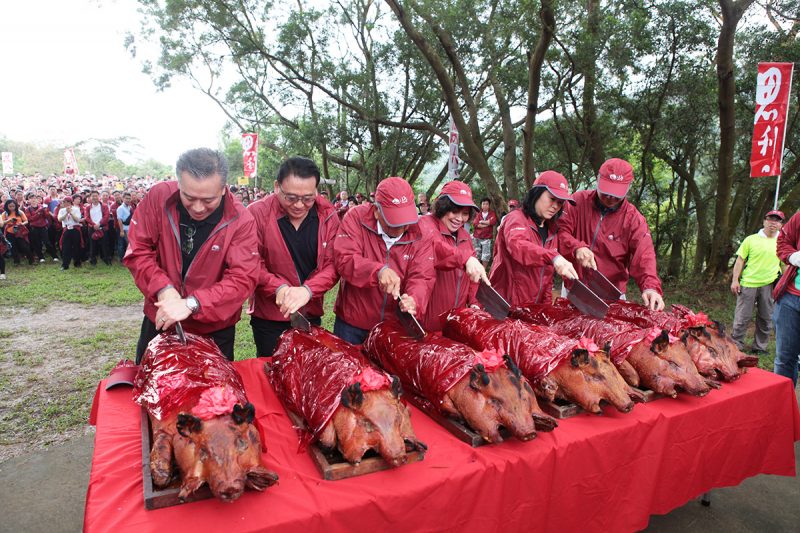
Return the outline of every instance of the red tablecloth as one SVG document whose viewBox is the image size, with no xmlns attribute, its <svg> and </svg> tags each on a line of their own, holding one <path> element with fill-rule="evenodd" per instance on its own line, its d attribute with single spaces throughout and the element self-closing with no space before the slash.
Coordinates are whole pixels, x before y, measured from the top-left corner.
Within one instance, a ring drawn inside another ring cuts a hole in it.
<svg viewBox="0 0 800 533">
<path fill-rule="evenodd" d="M 297 436 L 261 370 L 262 361 L 248 360 L 236 363 L 259 419 L 269 433 L 267 466 L 280 474 L 280 484 L 261 493 L 247 492 L 232 505 L 209 500 L 153 511 L 144 510 L 141 468 L 139 409 L 131 400 L 131 388 L 105 389 L 101 381 L 91 412 L 97 427 L 93 460 L 85 510 L 85 530 L 105 532 L 186 531 L 348 531 L 519 531 L 532 529 L 558 531 L 620 531 L 644 529 L 651 514 L 664 514 L 714 487 L 733 486 L 756 474 L 795 475 L 794 440 L 800 440 L 800 415 L 790 380 L 757 369 L 701 399 L 685 396 L 637 405 L 629 415 L 606 409 L 604 416 L 582 415 L 562 421 L 556 430 L 527 443 L 513 441 L 474 449 L 460 442 L 413 407 L 412 421 L 418 436 L 430 446 L 424 461 L 392 470 L 339 481 L 323 481 L 307 453 L 297 454 Z"/>
</svg>

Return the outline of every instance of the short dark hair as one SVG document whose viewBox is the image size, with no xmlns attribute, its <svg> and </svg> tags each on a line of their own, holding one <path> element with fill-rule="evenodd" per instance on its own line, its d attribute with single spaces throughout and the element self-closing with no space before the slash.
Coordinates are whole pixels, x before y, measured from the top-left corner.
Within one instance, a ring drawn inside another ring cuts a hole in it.
<svg viewBox="0 0 800 533">
<path fill-rule="evenodd" d="M 449 196 L 445 195 L 440 195 L 434 203 L 433 208 L 433 215 L 437 218 L 441 218 L 449 212 L 459 211 L 466 207 L 470 208 L 470 216 L 472 216 L 474 209 L 470 206 L 462 206 L 453 202 Z"/>
<path fill-rule="evenodd" d="M 487 197 L 485 197 L 481 199 L 480 203 L 482 204 L 484 202 L 489 202 L 490 206 L 491 204 L 491 200 Z"/>
<path fill-rule="evenodd" d="M 522 204 L 522 209 L 526 216 L 533 220 L 536 220 L 541 218 L 536 214 L 535 207 L 536 202 L 547 189 L 547 187 L 539 185 L 534 185 L 528 192 Z M 564 211 L 564 206 L 549 220 L 548 224 L 554 224 L 562 215 Z"/>
<path fill-rule="evenodd" d="M 320 170 L 316 163 L 311 159 L 299 156 L 295 156 L 285 160 L 281 165 L 276 176 L 276 180 L 280 185 L 288 175 L 294 175 L 302 179 L 315 178 L 315 185 L 318 186 L 320 182 Z"/>
<path fill-rule="evenodd" d="M 223 183 L 227 183 L 228 173 L 228 164 L 224 156 L 221 152 L 207 148 L 198 148 L 187 151 L 180 155 L 176 164 L 176 172 L 179 179 L 183 172 L 187 172 L 194 177 L 200 179 L 210 177 L 217 173 L 222 179 Z"/>
</svg>

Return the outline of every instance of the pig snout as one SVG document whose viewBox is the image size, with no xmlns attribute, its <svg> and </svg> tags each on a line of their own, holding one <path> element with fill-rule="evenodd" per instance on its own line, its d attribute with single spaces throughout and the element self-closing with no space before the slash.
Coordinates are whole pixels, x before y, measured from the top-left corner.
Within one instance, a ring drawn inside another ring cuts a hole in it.
<svg viewBox="0 0 800 533">
<path fill-rule="evenodd" d="M 591 354 L 585 350 L 576 350 L 569 362 L 558 366 L 553 374 L 558 380 L 562 395 L 569 400 L 576 402 L 585 410 L 598 414 L 602 412 L 600 402 L 605 401 L 611 404 L 618 410 L 622 412 L 628 412 L 633 409 L 634 404 L 630 397 L 630 390 L 626 382 L 604 352 L 598 352 Z"/>
<path fill-rule="evenodd" d="M 242 478 L 228 481 L 220 481 L 210 484 L 211 491 L 217 499 L 226 502 L 232 502 L 239 498 L 244 491 L 245 486 L 244 477 L 243 475 Z"/>
</svg>

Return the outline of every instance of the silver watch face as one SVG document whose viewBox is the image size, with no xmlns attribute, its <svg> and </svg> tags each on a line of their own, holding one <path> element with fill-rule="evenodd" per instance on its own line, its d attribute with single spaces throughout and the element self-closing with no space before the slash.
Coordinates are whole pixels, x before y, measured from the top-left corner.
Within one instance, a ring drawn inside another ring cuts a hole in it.
<svg viewBox="0 0 800 533">
<path fill-rule="evenodd" d="M 186 301 L 187 305 L 191 312 L 196 312 L 199 307 L 199 304 L 195 297 L 191 296 L 189 297 L 188 297 Z"/>
</svg>

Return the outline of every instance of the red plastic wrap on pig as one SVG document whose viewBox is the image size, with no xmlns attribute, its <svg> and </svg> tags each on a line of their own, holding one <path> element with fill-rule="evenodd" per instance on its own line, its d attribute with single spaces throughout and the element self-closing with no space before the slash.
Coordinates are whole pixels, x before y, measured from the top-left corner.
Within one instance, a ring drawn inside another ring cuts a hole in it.
<svg viewBox="0 0 800 533">
<path fill-rule="evenodd" d="M 578 341 L 554 333 L 544 327 L 516 320 L 499 321 L 494 319 L 487 312 L 469 308 L 448 311 L 443 317 L 443 334 L 449 337 L 478 349 L 492 348 L 508 354 L 514 354 L 515 361 L 525 376 L 532 382 L 538 382 L 569 357 L 578 345 Z"/>
<path fill-rule="evenodd" d="M 357 347 L 348 343 L 319 327 L 312 327 L 310 333 L 294 329 L 289 330 L 282 335 L 273 356 L 269 378 L 272 385 L 278 395 L 290 410 L 301 416 L 305 421 L 310 432 L 304 436 L 303 442 L 307 443 L 318 438 L 340 404 L 342 391 L 353 383 L 365 368 L 373 367 Z"/>
<path fill-rule="evenodd" d="M 133 400 L 146 408 L 151 416 L 159 420 L 169 416 L 182 407 L 195 405 L 204 391 L 211 388 L 224 387 L 234 394 L 238 402 L 243 405 L 247 402 L 241 378 L 231 363 L 222 357 L 216 344 L 210 338 L 186 333 L 187 345 L 182 344 L 176 335 L 161 334 L 150 342 L 142 359 L 141 366 L 134 381 Z"/>
</svg>

